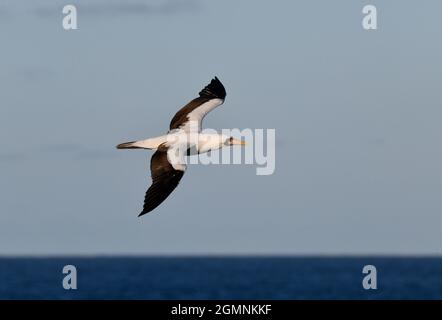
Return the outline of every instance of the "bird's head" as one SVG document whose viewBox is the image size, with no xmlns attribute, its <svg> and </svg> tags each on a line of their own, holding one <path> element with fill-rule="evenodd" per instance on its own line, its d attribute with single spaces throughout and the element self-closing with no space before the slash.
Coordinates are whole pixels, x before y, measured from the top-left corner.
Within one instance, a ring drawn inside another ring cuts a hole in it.
<svg viewBox="0 0 442 320">
<path fill-rule="evenodd" d="M 246 145 L 246 143 L 245 141 L 236 139 L 232 137 L 228 137 L 225 141 L 224 145 L 225 144 L 227 146 L 239 145 L 244 146 Z"/>
</svg>

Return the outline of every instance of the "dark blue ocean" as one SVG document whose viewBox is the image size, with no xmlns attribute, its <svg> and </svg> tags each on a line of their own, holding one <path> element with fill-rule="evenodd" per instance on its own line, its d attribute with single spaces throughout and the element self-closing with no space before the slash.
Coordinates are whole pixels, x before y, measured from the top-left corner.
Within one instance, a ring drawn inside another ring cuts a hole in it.
<svg viewBox="0 0 442 320">
<path fill-rule="evenodd" d="M 137 257 L 95 258 L 64 257 L 60 258 L 0 258 L 0 299 L 442 299 L 442 258 L 432 258 L 342 257 L 305 258 L 299 257 L 176 257 Z M 374 265 L 377 270 L 377 290 L 363 290 L 362 283 L 363 275 L 362 270 L 365 265 Z M 77 272 L 77 290 L 65 290 L 62 285 L 63 274 L 62 270 L 64 265 L 75 265 Z"/>
</svg>

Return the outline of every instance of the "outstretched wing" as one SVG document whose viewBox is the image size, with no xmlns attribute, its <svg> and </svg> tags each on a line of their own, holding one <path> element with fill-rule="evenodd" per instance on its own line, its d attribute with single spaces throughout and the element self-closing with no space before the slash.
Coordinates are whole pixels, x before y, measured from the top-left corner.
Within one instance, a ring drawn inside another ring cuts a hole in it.
<svg viewBox="0 0 442 320">
<path fill-rule="evenodd" d="M 138 215 L 141 216 L 151 211 L 161 204 L 173 191 L 178 185 L 185 171 L 185 165 L 174 162 L 178 159 L 182 159 L 181 153 L 177 156 L 179 150 L 174 148 L 160 148 L 152 155 L 150 168 L 151 170 L 152 184 L 147 191 L 145 195 L 144 206 L 142 212 Z"/>
<path fill-rule="evenodd" d="M 194 131 L 201 132 L 201 124 L 203 119 L 206 114 L 224 102 L 226 96 L 226 92 L 224 86 L 216 76 L 204 89 L 199 92 L 199 96 L 191 101 L 177 112 L 171 121 L 170 126 L 170 130 L 178 129 L 182 129 L 187 132 Z"/>
</svg>

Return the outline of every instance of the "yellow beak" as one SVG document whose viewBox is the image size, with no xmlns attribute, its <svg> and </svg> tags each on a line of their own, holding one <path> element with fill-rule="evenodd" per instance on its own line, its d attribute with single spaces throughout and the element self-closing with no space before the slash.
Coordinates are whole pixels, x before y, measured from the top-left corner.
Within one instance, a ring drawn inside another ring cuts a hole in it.
<svg viewBox="0 0 442 320">
<path fill-rule="evenodd" d="M 245 146 L 246 144 L 246 142 L 242 140 L 233 139 L 231 143 L 231 145 L 240 145 Z"/>
</svg>

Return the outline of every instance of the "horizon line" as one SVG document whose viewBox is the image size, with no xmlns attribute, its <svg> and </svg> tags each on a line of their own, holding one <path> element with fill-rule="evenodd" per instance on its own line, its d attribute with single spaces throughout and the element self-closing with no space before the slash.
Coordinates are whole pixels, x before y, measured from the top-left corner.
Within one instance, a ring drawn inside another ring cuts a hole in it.
<svg viewBox="0 0 442 320">
<path fill-rule="evenodd" d="M 30 258 L 34 259 L 55 258 L 127 258 L 216 258 L 300 258 L 442 258 L 442 253 L 340 253 L 342 254 L 334 253 L 255 253 L 114 253 L 72 253 L 68 254 L 52 253 L 37 254 L 33 253 L 25 254 L 4 254 L 0 253 L 0 259 L 9 258 Z"/>
</svg>

